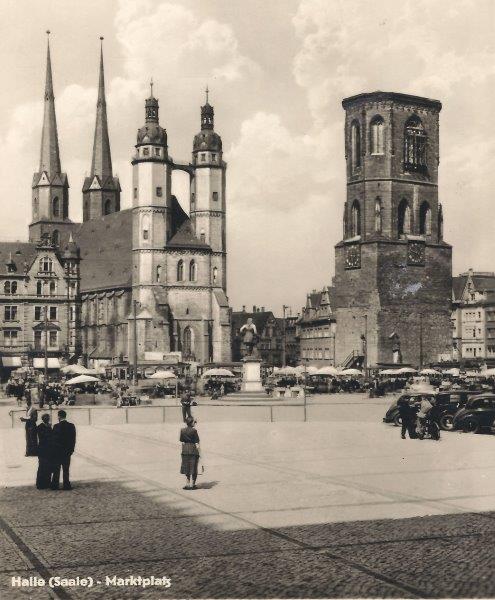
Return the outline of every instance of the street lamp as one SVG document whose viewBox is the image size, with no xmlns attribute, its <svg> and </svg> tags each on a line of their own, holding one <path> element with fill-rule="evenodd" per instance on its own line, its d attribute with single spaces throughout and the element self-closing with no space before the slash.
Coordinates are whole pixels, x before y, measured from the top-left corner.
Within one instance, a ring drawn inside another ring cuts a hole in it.
<svg viewBox="0 0 495 600">
<path fill-rule="evenodd" d="M 285 305 L 283 305 L 283 336 L 282 357 L 282 367 L 286 367 L 286 311 L 289 307 Z"/>
</svg>

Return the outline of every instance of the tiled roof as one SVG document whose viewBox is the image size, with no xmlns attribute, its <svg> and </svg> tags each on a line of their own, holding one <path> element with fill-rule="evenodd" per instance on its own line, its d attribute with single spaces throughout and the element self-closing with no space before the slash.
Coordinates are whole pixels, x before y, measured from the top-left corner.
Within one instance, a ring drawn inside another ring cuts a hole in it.
<svg viewBox="0 0 495 600">
<path fill-rule="evenodd" d="M 80 248 L 81 293 L 93 290 L 131 286 L 132 268 L 132 209 L 127 209 L 103 217 L 82 223 L 74 232 L 74 240 Z"/>
<path fill-rule="evenodd" d="M 467 276 L 460 275 L 460 276 L 453 277 L 452 283 L 453 299 L 455 301 L 461 300 L 462 294 L 464 290 L 467 280 Z"/>
<path fill-rule="evenodd" d="M 37 253 L 36 244 L 28 242 L 0 242 L 0 275 L 15 274 L 23 274 L 25 262 L 30 267 L 36 257 Z M 7 263 L 10 262 L 10 255 L 17 269 L 14 273 L 8 273 L 7 268 Z"/>
<path fill-rule="evenodd" d="M 188 219 L 182 223 L 182 224 L 167 245 L 171 247 L 195 248 L 210 249 L 208 245 L 197 238 L 194 231 L 190 220 Z"/>
<path fill-rule="evenodd" d="M 495 290 L 495 275 L 478 275 L 475 273 L 472 277 L 473 284 L 476 290 L 480 292 L 483 291 L 491 291 Z"/>
</svg>

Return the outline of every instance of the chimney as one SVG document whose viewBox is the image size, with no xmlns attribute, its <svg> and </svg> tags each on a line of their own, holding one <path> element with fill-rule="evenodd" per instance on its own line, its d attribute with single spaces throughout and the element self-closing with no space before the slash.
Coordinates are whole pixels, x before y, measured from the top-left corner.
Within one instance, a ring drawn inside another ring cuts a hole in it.
<svg viewBox="0 0 495 600">
<path fill-rule="evenodd" d="M 244 304 L 242 307 L 242 312 L 245 313 L 246 311 L 246 307 Z"/>
<path fill-rule="evenodd" d="M 261 307 L 261 312 L 265 312 L 265 307 Z"/>
<path fill-rule="evenodd" d="M 256 311 L 256 305 L 253 305 L 253 307 L 252 312 L 255 313 Z"/>
</svg>

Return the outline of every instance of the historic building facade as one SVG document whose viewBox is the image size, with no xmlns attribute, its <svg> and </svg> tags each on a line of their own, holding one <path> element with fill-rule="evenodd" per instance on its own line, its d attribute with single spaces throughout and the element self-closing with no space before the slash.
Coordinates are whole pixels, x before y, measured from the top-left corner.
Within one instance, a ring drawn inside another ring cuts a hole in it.
<svg viewBox="0 0 495 600">
<path fill-rule="evenodd" d="M 489 272 L 477 272 L 470 270 L 453 278 L 452 312 L 453 358 L 460 361 L 472 360 L 481 362 L 487 360 L 495 361 L 495 273 Z"/>
<path fill-rule="evenodd" d="M 222 140 L 214 129 L 214 110 L 207 100 L 201 111 L 201 130 L 194 138 L 191 161 L 184 164 L 175 163 L 169 156 L 166 130 L 159 125 L 159 101 L 151 94 L 145 102 L 145 122 L 138 131 L 135 149 L 131 160 L 133 172 L 132 208 L 120 210 L 120 181 L 113 175 L 106 107 L 103 56 L 101 52 L 93 150 L 90 173 L 82 185 L 83 223 L 74 223 L 69 218 L 69 184 L 61 166 L 56 119 L 50 52 L 48 44 L 44 113 L 40 164 L 32 183 L 32 216 L 28 243 L 0 244 L 0 273 L 4 318 L 2 322 L 4 352 L 22 357 L 47 341 L 50 351 L 63 353 L 65 358 L 81 354 L 91 361 L 115 362 L 156 361 L 168 353 L 175 353 L 188 362 L 230 361 L 230 311 L 226 294 L 226 165 L 222 156 Z M 186 171 L 190 178 L 190 203 L 186 213 L 172 193 L 171 176 L 174 169 Z M 39 335 L 48 329 L 48 335 Z"/>
<path fill-rule="evenodd" d="M 297 324 L 300 349 L 301 363 L 310 366 L 320 367 L 327 366 L 335 366 L 335 347 L 336 319 L 332 309 L 333 297 L 333 288 L 326 286 L 320 291 L 314 290 L 307 295 L 306 304 L 303 308 Z"/>
<path fill-rule="evenodd" d="M 374 92 L 362 94 L 344 100 L 347 189 L 343 223 L 343 240 L 335 246 L 335 269 L 336 361 L 339 365 L 352 353 L 360 353 L 364 335 L 368 366 L 401 362 L 417 365 L 435 361 L 451 352 L 450 308 L 452 283 L 451 248 L 443 239 L 443 223 L 442 208 L 438 200 L 439 130 L 440 101 L 395 93 Z"/>
</svg>

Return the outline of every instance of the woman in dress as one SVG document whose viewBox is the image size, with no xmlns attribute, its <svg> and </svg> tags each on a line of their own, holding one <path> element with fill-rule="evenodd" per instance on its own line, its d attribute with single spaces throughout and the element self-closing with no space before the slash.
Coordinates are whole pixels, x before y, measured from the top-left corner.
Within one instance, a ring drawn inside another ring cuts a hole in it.
<svg viewBox="0 0 495 600">
<path fill-rule="evenodd" d="M 180 473 L 186 476 L 187 482 L 186 486 L 182 489 L 197 489 L 196 482 L 198 471 L 198 464 L 200 455 L 199 438 L 198 433 L 194 425 L 195 423 L 193 417 L 186 417 L 186 426 L 180 430 L 180 442 L 182 442 L 182 448 L 181 455 L 182 459 Z"/>
<path fill-rule="evenodd" d="M 19 419 L 25 423 L 26 445 L 26 451 L 25 456 L 38 456 L 37 427 L 38 412 L 34 407 L 30 398 L 26 398 L 26 416 Z"/>
</svg>

